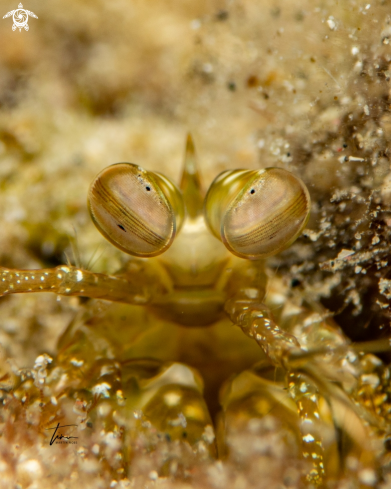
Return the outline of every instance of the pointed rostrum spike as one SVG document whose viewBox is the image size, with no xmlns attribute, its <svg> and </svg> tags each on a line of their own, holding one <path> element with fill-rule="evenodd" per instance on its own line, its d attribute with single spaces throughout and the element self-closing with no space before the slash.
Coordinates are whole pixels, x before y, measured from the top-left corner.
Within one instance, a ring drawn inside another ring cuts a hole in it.
<svg viewBox="0 0 391 489">
<path fill-rule="evenodd" d="M 202 189 L 200 174 L 198 168 L 193 139 L 190 132 L 187 137 L 185 154 L 182 177 L 181 180 L 180 187 L 182 191 L 187 213 L 190 218 L 195 218 L 202 213 L 204 195 Z"/>
</svg>

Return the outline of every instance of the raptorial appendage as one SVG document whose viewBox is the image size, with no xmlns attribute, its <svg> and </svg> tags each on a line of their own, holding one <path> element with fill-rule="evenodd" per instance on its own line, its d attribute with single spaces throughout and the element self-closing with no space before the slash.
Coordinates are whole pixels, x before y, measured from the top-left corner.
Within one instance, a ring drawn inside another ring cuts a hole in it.
<svg viewBox="0 0 391 489">
<path fill-rule="evenodd" d="M 299 349 L 300 345 L 295 337 L 279 327 L 273 319 L 269 309 L 266 305 L 249 299 L 241 298 L 230 299 L 226 304 L 225 309 L 233 323 L 238 325 L 246 335 L 252 338 L 257 342 L 274 365 L 281 366 L 284 364 L 284 359 L 288 353 L 294 349 Z"/>
<path fill-rule="evenodd" d="M 295 372 L 288 372 L 288 385 L 290 395 L 297 405 L 301 423 L 300 426 L 302 435 L 303 453 L 304 457 L 312 466 L 307 475 L 307 480 L 316 485 L 322 485 L 325 475 L 324 458 L 324 451 L 322 432 L 322 422 L 320 421 L 319 404 L 319 392 L 315 384 L 312 382 L 303 374 Z"/>
<path fill-rule="evenodd" d="M 300 344 L 296 337 L 278 326 L 274 320 L 268 306 L 250 299 L 245 299 L 243 294 L 227 302 L 226 310 L 232 321 L 259 344 L 272 363 L 277 367 L 281 367 L 287 372 L 289 392 L 296 405 L 300 415 L 303 446 L 303 454 L 305 458 L 310 457 L 313 466 L 307 476 L 309 482 L 318 485 L 323 483 L 324 474 L 323 453 L 324 452 L 321 434 L 321 428 L 317 427 L 319 423 L 319 413 L 318 400 L 315 387 L 305 380 L 298 374 L 290 371 L 289 360 L 289 353 L 300 350 Z"/>
<path fill-rule="evenodd" d="M 0 296 L 17 293 L 48 292 L 66 296 L 80 296 L 117 302 L 143 305 L 149 302 L 154 290 L 153 284 L 157 282 L 150 280 L 149 276 L 141 271 L 134 271 L 133 276 L 110 275 L 95 273 L 72 266 L 59 266 L 52 269 L 29 270 L 0 268 Z"/>
<path fill-rule="evenodd" d="M 313 486 L 322 486 L 334 476 L 353 477 L 350 467 L 344 463 L 350 458 L 356 462 L 356 476 L 376 481 L 379 462 L 383 448 L 381 441 L 388 431 L 384 421 L 388 417 L 385 413 L 389 408 L 390 391 L 388 385 L 389 371 L 377 357 L 356 352 L 356 345 L 351 345 L 338 328 L 323 317 L 321 313 L 293 303 L 289 304 L 289 298 L 275 310 L 276 317 L 271 316 L 270 307 L 273 303 L 273 288 L 281 291 L 281 281 L 270 286 L 267 306 L 261 303 L 261 296 L 251 300 L 245 290 L 227 302 L 226 309 L 232 321 L 261 346 L 273 366 L 270 373 L 265 373 L 265 367 L 255 368 L 257 374 L 279 380 L 281 386 L 296 405 L 304 460 L 307 468 L 306 481 Z M 258 395 L 266 388 L 258 382 L 252 387 L 253 395 Z M 330 436 L 340 440 L 330 450 Z M 277 400 L 274 406 L 283 401 Z"/>
</svg>

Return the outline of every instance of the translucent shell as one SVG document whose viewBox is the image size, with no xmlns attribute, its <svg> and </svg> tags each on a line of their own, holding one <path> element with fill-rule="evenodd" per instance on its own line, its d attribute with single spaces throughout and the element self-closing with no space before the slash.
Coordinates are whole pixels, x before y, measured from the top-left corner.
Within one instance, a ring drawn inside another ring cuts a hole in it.
<svg viewBox="0 0 391 489">
<path fill-rule="evenodd" d="M 223 172 L 215 179 L 210 188 L 205 199 L 204 214 L 209 227 L 215 236 L 222 241 L 231 252 L 239 257 L 253 259 L 261 259 L 275 254 L 290 246 L 299 235 L 308 221 L 310 205 L 310 196 L 304 183 L 290 172 L 279 168 L 267 168 L 260 170 L 236 170 Z"/>
<path fill-rule="evenodd" d="M 93 221 L 98 229 L 110 242 L 123 251 L 134 256 L 145 257 L 157 256 L 167 250 L 173 241 L 182 224 L 185 212 L 181 193 L 171 181 L 159 173 L 149 172 L 132 163 L 118 163 L 108 167 L 99 173 L 91 185 L 88 194 L 88 207 Z"/>
</svg>

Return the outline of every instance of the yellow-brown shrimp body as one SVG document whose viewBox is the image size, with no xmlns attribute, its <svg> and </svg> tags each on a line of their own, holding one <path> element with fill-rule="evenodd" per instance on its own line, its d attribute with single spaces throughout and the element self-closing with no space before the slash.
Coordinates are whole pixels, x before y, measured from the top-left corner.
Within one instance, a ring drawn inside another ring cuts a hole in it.
<svg viewBox="0 0 391 489">
<path fill-rule="evenodd" d="M 208 438 L 209 453 L 215 453 L 214 439 L 205 435 L 212 429 L 210 411 L 215 415 L 219 403 L 218 390 L 228 377 L 237 374 L 222 390 L 223 415 L 219 416 L 217 444 L 221 455 L 226 451 L 225 433 L 248 418 L 262 418 L 274 411 L 301 448 L 304 461 L 303 477 L 308 483 L 319 486 L 347 470 L 343 463 L 349 456 L 356 457 L 363 470 L 375 470 L 378 453 L 374 447 L 364 447 L 369 432 L 374 440 L 386 431 L 380 410 L 368 407 L 376 394 L 388 401 L 385 384 L 380 379 L 388 373 L 373 357 L 355 352 L 337 326 L 324 319 L 322 308 L 286 291 L 279 277 L 267 278 L 262 259 L 286 248 L 298 237 L 308 221 L 310 198 L 304 183 L 285 169 L 271 168 L 257 171 L 237 170 L 223 173 L 217 177 L 204 198 L 195 159 L 193 143 L 189 137 L 180 189 L 165 177 L 128 163 L 112 165 L 98 175 L 90 187 L 88 205 L 93 221 L 105 237 L 123 251 L 134 256 L 122 270 L 111 276 L 67 266 L 41 270 L 20 270 L 0 269 L 0 295 L 41 291 L 100 299 L 120 303 L 103 309 L 99 303 L 87 302 L 59 340 L 57 361 L 59 372 L 49 382 L 66 404 L 72 398 L 76 404 L 72 410 L 80 415 L 80 421 L 98 423 L 103 416 L 105 429 L 129 431 L 130 416 L 141 409 L 147 421 L 172 438 L 185 438 L 191 443 L 203 443 Z M 41 424 L 53 418 L 54 409 L 36 383 L 27 385 L 23 380 L 13 394 L 19 398 L 40 396 L 45 409 Z M 363 388 L 363 377 L 376 371 L 380 385 L 373 389 Z M 350 442 L 338 453 L 338 430 Z M 353 427 L 343 423 L 347 415 L 354 420 Z"/>
</svg>

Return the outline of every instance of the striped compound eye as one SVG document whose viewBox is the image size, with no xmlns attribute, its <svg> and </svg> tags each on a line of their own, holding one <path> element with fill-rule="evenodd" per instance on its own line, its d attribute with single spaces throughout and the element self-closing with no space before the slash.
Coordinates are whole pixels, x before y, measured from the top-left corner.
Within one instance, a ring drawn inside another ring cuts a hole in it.
<svg viewBox="0 0 391 489">
<path fill-rule="evenodd" d="M 93 222 L 101 233 L 114 245 L 126 253 L 141 257 L 150 257 L 158 255 L 167 250 L 172 243 L 183 222 L 184 214 L 184 207 L 181 194 L 177 187 L 168 179 L 159 173 L 149 172 L 131 163 L 120 163 L 109 166 L 99 173 L 91 185 L 88 194 L 88 206 Z"/>
<path fill-rule="evenodd" d="M 291 245 L 297 238 L 305 226 L 309 218 L 310 200 L 308 191 L 304 183 L 288 171 L 278 168 L 268 168 L 260 170 L 237 170 L 223 172 L 215 179 L 210 188 L 205 199 L 204 214 L 209 227 L 215 236 L 234 254 L 242 258 L 261 259 L 276 254 Z"/>
</svg>

